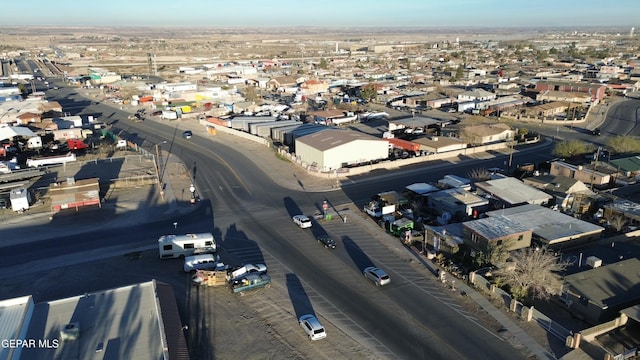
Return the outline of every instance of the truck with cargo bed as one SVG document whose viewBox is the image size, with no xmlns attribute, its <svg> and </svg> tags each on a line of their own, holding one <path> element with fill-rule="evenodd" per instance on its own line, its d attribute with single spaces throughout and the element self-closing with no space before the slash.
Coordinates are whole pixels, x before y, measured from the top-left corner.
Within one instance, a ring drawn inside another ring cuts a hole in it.
<svg viewBox="0 0 640 360">
<path fill-rule="evenodd" d="M 269 275 L 265 274 L 252 273 L 245 276 L 232 284 L 232 292 L 242 295 L 247 291 L 254 290 L 262 288 L 270 288 L 271 279 Z"/>
</svg>

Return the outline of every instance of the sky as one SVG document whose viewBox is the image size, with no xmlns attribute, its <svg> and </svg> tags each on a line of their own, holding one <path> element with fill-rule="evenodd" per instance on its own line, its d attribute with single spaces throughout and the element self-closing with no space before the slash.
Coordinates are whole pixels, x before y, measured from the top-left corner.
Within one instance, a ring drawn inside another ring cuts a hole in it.
<svg viewBox="0 0 640 360">
<path fill-rule="evenodd" d="M 100 0 L 96 1 L 68 0 L 8 0 L 1 5 L 0 26 L 30 25 L 39 26 L 128 26 L 211 27 L 286 27 L 299 26 L 322 27 L 376 27 L 399 26 L 451 27 L 545 27 L 568 26 L 573 27 L 602 26 L 625 27 L 635 26 L 640 29 L 640 0 L 426 0 L 162 0 Z"/>
</svg>

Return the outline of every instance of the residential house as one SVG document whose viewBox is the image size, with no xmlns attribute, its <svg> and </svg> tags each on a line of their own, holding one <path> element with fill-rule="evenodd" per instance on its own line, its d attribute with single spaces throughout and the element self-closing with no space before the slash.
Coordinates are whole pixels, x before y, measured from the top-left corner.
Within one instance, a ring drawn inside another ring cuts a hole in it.
<svg viewBox="0 0 640 360">
<path fill-rule="evenodd" d="M 503 141 L 510 140 L 514 138 L 516 132 L 508 125 L 504 123 L 496 123 L 494 124 L 482 124 L 466 126 L 458 129 L 459 136 L 465 140 L 468 143 L 472 145 L 481 145 Z"/>
<path fill-rule="evenodd" d="M 535 89 L 541 92 L 549 91 L 568 92 L 576 92 L 588 94 L 591 100 L 601 101 L 605 96 L 606 86 L 598 83 L 594 84 L 579 82 L 545 81 L 536 82 Z"/>
<path fill-rule="evenodd" d="M 627 157 L 608 161 L 608 163 L 617 169 L 626 176 L 636 176 L 640 175 L 640 156 L 630 156 L 632 157 Z"/>
<path fill-rule="evenodd" d="M 624 220 L 626 224 L 640 224 L 640 204 L 630 200 L 623 198 L 617 198 L 612 201 L 603 205 L 602 207 L 604 211 L 603 215 L 604 219 L 611 219 L 617 216 L 621 216 Z"/>
<path fill-rule="evenodd" d="M 425 236 L 424 240 L 426 244 L 432 246 L 436 253 L 443 253 L 447 255 L 451 255 L 455 254 L 460 250 L 460 246 L 464 243 L 462 223 L 454 223 L 441 226 L 424 225 L 425 232 Z"/>
<path fill-rule="evenodd" d="M 45 102 L 41 102 L 38 107 L 39 107 L 40 113 L 54 112 L 61 113 L 62 113 L 63 109 L 61 105 L 61 104 L 56 101 L 49 101 Z"/>
<path fill-rule="evenodd" d="M 294 76 L 281 76 L 279 77 L 275 77 L 268 81 L 267 86 L 270 90 L 274 91 L 278 91 L 285 92 L 286 89 L 291 88 L 298 88 L 298 78 Z"/>
<path fill-rule="evenodd" d="M 486 215 L 492 217 L 506 217 L 520 224 L 525 227 L 533 229 L 532 242 L 537 246 L 558 249 L 568 248 L 579 245 L 594 242 L 599 240 L 604 228 L 562 213 L 537 205 L 529 204 L 487 212 Z"/>
<path fill-rule="evenodd" d="M 564 210 L 569 210 L 578 213 L 583 213 L 584 205 L 588 209 L 591 202 L 587 199 L 595 194 L 582 181 L 560 175 L 555 176 L 551 175 L 528 177 L 523 179 L 524 184 L 541 190 L 553 196 L 557 205 Z"/>
<path fill-rule="evenodd" d="M 553 116 L 565 113 L 567 109 L 571 103 L 566 101 L 554 101 L 547 103 L 525 108 L 525 116 L 536 117 L 553 117 Z"/>
<path fill-rule="evenodd" d="M 476 182 L 475 185 L 478 194 L 482 196 L 490 196 L 495 207 L 497 208 L 506 206 L 509 207 L 524 204 L 532 204 L 543 205 L 548 203 L 552 198 L 552 196 L 544 192 L 524 184 L 522 181 L 512 177 L 505 177 L 497 179 L 480 182 Z"/>
<path fill-rule="evenodd" d="M 463 92 L 457 95 L 457 100 L 459 103 L 464 102 L 479 102 L 493 100 L 497 98 L 496 94 L 482 89 L 477 88 L 472 90 Z"/>
<path fill-rule="evenodd" d="M 532 234 L 532 229 L 518 222 L 506 217 L 497 216 L 495 217 L 489 217 L 462 223 L 464 235 L 464 244 L 473 249 L 482 251 L 495 247 L 503 247 L 508 251 L 512 251 L 529 247 L 531 246 Z"/>
<path fill-rule="evenodd" d="M 31 112 L 26 112 L 21 114 L 16 117 L 17 123 L 17 124 L 21 125 L 25 125 L 33 123 L 41 122 L 41 118 L 40 114 L 38 114 Z"/>
<path fill-rule="evenodd" d="M 412 142 L 419 144 L 422 151 L 427 151 L 430 153 L 440 153 L 450 151 L 461 150 L 467 148 L 467 144 L 464 140 L 457 138 L 451 137 L 434 136 L 430 137 L 423 137 L 415 139 Z"/>
<path fill-rule="evenodd" d="M 464 189 L 458 188 L 453 188 L 429 193 L 427 203 L 429 208 L 433 210 L 437 214 L 441 216 L 447 214 L 449 219 L 455 218 L 460 219 L 465 218 L 486 210 L 489 203 L 488 199 L 476 195 Z"/>
<path fill-rule="evenodd" d="M 579 180 L 590 186 L 604 186 L 610 184 L 612 180 L 612 175 L 618 174 L 617 170 L 603 163 L 598 164 L 597 168 L 593 165 L 574 165 L 559 161 L 553 161 L 550 166 L 550 175 L 560 175 Z"/>
<path fill-rule="evenodd" d="M 592 99 L 589 94 L 578 92 L 549 91 L 542 91 L 536 96 L 536 100 L 540 102 L 544 102 L 546 101 L 551 102 L 560 101 L 581 104 L 586 104 L 590 103 Z"/>
<path fill-rule="evenodd" d="M 300 89 L 303 94 L 308 95 L 314 95 L 327 92 L 329 84 L 325 81 L 317 79 L 312 79 L 304 81 L 300 86 Z"/>
<path fill-rule="evenodd" d="M 617 316 L 620 311 L 640 303 L 640 289 L 638 285 L 640 277 L 640 259 L 633 257 L 628 259 L 565 276 L 561 297 L 567 305 L 567 309 L 590 324 L 594 325 L 611 320 Z"/>
</svg>

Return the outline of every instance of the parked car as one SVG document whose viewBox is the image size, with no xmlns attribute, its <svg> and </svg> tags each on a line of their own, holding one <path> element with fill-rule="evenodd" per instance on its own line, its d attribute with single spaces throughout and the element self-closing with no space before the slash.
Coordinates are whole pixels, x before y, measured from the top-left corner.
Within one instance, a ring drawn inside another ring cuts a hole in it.
<svg viewBox="0 0 640 360">
<path fill-rule="evenodd" d="M 322 244 L 325 248 L 329 248 L 334 249 L 336 248 L 336 244 L 335 240 L 328 236 L 319 236 L 317 239 L 318 242 Z"/>
<path fill-rule="evenodd" d="M 294 215 L 292 219 L 294 223 L 298 225 L 301 228 L 309 228 L 312 226 L 311 219 L 305 215 Z"/>
<path fill-rule="evenodd" d="M 306 314 L 299 318 L 299 323 L 311 340 L 319 340 L 325 338 L 327 335 L 325 330 L 318 320 L 314 315 L 310 314 Z"/>
<path fill-rule="evenodd" d="M 0 209 L 6 209 L 8 207 L 7 202 L 5 199 L 1 198 L 0 199 Z"/>
<path fill-rule="evenodd" d="M 192 136 L 193 135 L 191 130 L 187 130 L 183 132 L 183 138 L 188 139 L 190 139 Z"/>
<path fill-rule="evenodd" d="M 377 286 L 382 286 L 390 283 L 390 278 L 388 274 L 381 269 L 374 267 L 368 267 L 363 270 L 364 276 L 373 282 Z"/>
<path fill-rule="evenodd" d="M 250 274 L 264 274 L 268 271 L 266 265 L 262 264 L 247 264 L 243 266 L 229 271 L 228 272 L 226 278 L 231 283 L 237 282 L 247 275 Z"/>
</svg>

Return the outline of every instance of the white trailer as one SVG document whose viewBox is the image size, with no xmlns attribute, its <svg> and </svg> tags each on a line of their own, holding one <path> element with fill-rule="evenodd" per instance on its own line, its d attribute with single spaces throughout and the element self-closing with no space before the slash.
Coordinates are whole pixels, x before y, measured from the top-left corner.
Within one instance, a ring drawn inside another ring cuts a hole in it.
<svg viewBox="0 0 640 360">
<path fill-rule="evenodd" d="M 32 159 L 27 159 L 26 165 L 29 167 L 37 167 L 50 165 L 59 164 L 76 161 L 76 157 L 74 153 L 69 152 L 68 154 L 59 156 L 55 156 L 47 157 Z"/>
<path fill-rule="evenodd" d="M 175 235 L 165 235 L 160 237 L 158 241 L 160 259 L 192 256 L 197 249 L 209 248 L 214 253 L 217 249 L 216 241 L 211 233 L 199 233 L 195 234 Z"/>
</svg>

